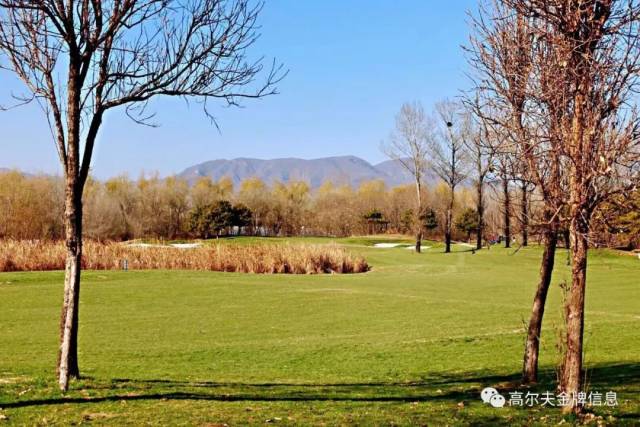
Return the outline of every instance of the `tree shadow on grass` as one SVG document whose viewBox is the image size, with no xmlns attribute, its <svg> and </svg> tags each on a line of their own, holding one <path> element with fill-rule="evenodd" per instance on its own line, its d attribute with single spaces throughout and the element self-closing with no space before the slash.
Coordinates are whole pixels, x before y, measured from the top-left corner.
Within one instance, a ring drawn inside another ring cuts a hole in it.
<svg viewBox="0 0 640 427">
<path fill-rule="evenodd" d="M 94 380 L 85 380 L 76 387 L 97 395 L 86 397 L 73 390 L 66 396 L 60 395 L 35 399 L 20 399 L 10 402 L 0 402 L 0 406 L 6 409 L 65 404 L 80 404 L 123 401 L 176 400 L 231 402 L 303 402 L 422 403 L 450 403 L 454 405 L 463 402 L 480 403 L 479 393 L 483 387 L 492 386 L 504 393 L 514 390 L 525 390 L 519 383 L 519 373 L 500 375 L 489 372 L 467 372 L 451 374 L 434 374 L 410 382 L 297 383 L 262 382 L 258 383 L 237 382 L 189 381 L 166 379 L 136 379 L 122 378 L 100 383 Z M 637 400 L 628 408 L 620 407 L 616 409 L 616 418 L 632 423 L 640 421 L 640 403 L 637 399 L 640 394 L 640 363 L 621 363 L 592 366 L 588 372 L 590 390 L 604 392 L 612 390 Z M 554 390 L 554 371 L 547 370 L 542 373 L 542 381 L 532 389 L 542 392 Z"/>
<path fill-rule="evenodd" d="M 314 388 L 354 389 L 385 388 L 396 388 L 433 387 L 441 385 L 452 385 L 470 383 L 486 383 L 490 384 L 514 382 L 520 378 L 519 374 L 504 375 L 471 373 L 461 373 L 456 375 L 440 374 L 431 374 L 427 377 L 415 381 L 359 382 L 321 383 L 261 382 L 252 383 L 242 382 L 187 381 L 167 379 L 137 379 L 117 378 L 110 381 L 115 384 L 145 384 L 150 386 L 159 384 L 177 386 L 210 387 L 227 387 L 231 386 L 238 387 L 268 388 L 277 387 Z"/>
</svg>

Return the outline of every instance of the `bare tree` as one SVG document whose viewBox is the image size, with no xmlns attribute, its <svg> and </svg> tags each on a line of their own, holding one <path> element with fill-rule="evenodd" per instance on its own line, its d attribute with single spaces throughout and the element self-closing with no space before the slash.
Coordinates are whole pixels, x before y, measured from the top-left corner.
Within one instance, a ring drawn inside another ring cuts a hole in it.
<svg viewBox="0 0 640 427">
<path fill-rule="evenodd" d="M 455 204 L 455 191 L 458 185 L 464 181 L 467 177 L 468 155 L 465 145 L 465 138 L 469 136 L 470 124 L 470 117 L 462 113 L 460 104 L 449 100 L 445 100 L 436 104 L 436 111 L 440 124 L 439 138 L 433 140 L 433 147 L 434 157 L 432 166 L 435 172 L 447 185 L 449 192 L 449 198 L 445 214 L 445 253 L 449 253 L 451 249 L 453 211 Z"/>
<path fill-rule="evenodd" d="M 571 239 L 572 279 L 565 305 L 566 322 L 566 351 L 561 368 L 560 387 L 570 398 L 571 404 L 564 410 L 580 412 L 581 404 L 577 398 L 582 386 L 582 352 L 587 258 L 591 217 L 597 206 L 615 195 L 632 188 L 637 180 L 640 153 L 639 128 L 634 99 L 638 86 L 640 55 L 639 27 L 640 7 L 635 1 L 589 0 L 570 2 L 559 0 L 504 0 L 495 2 L 490 12 L 491 24 L 481 18 L 474 23 L 479 36 L 474 44 L 472 65 L 481 72 L 480 84 L 494 101 L 511 107 L 509 76 L 523 75 L 504 52 L 520 52 L 528 57 L 526 84 L 517 89 L 524 100 L 520 124 L 501 123 L 505 131 L 517 135 L 521 131 L 530 138 L 512 138 L 515 150 L 527 163 L 530 180 L 535 183 L 544 202 L 543 220 L 547 225 L 545 232 L 545 252 L 542 260 L 540 282 L 534 303 L 525 353 L 523 380 L 535 378 L 533 366 L 537 361 L 537 348 L 541 321 L 553 260 L 561 214 L 566 210 Z M 563 209 L 566 199 L 564 193 L 568 194 L 567 208 Z"/>
<path fill-rule="evenodd" d="M 163 95 L 192 98 L 202 103 L 205 113 L 212 118 L 207 108 L 209 101 L 220 100 L 229 105 L 237 105 L 242 98 L 258 98 L 275 93 L 275 85 L 284 75 L 275 64 L 265 73 L 263 82 L 254 82 L 263 72 L 262 60 L 252 61 L 247 57 L 247 51 L 257 39 L 257 19 L 262 6 L 247 0 L 112 0 L 106 1 L 74 0 L 0 0 L 0 52 L 4 61 L 1 67 L 15 73 L 25 84 L 29 94 L 19 102 L 36 101 L 43 109 L 49 122 L 65 177 L 65 222 L 67 255 L 63 304 L 60 325 L 60 347 L 57 370 L 60 389 L 67 390 L 70 377 L 79 377 L 77 350 L 78 314 L 82 244 L 83 190 L 88 177 L 95 143 L 105 115 L 109 110 L 123 106 L 127 114 L 138 123 L 150 124 L 151 114 L 146 113 L 147 104 L 154 97 Z"/>
<path fill-rule="evenodd" d="M 485 186 L 490 177 L 495 170 L 494 159 L 495 150 L 494 150 L 492 138 L 496 138 L 493 134 L 491 126 L 485 119 L 481 111 L 480 98 L 476 96 L 474 99 L 465 98 L 465 104 L 473 120 L 470 127 L 471 132 L 468 138 L 463 139 L 469 154 L 470 162 L 473 166 L 473 179 L 476 190 L 476 210 L 477 216 L 476 245 L 476 249 L 480 250 L 483 246 L 483 236 L 485 225 Z"/>
<path fill-rule="evenodd" d="M 398 162 L 412 175 L 415 183 L 416 197 L 416 210 L 414 214 L 414 223 L 416 240 L 415 245 L 415 251 L 420 254 L 423 227 L 421 217 L 423 209 L 423 193 L 422 189 L 423 181 L 428 169 L 427 155 L 431 144 L 433 130 L 432 125 L 420 103 L 404 103 L 396 117 L 396 128 L 387 142 L 383 144 L 382 150 L 389 158 Z"/>
<path fill-rule="evenodd" d="M 502 214 L 503 218 L 502 223 L 505 248 L 511 248 L 511 230 L 512 202 L 510 182 L 512 178 L 512 173 L 511 164 L 513 159 L 507 154 L 503 153 L 499 153 L 497 156 L 498 173 L 502 194 Z"/>
<path fill-rule="evenodd" d="M 566 349 L 561 369 L 560 388 L 570 396 L 571 402 L 567 410 L 580 411 L 582 406 L 577 397 L 583 385 L 583 358 L 584 307 L 586 288 L 587 259 L 591 218 L 595 209 L 615 194 L 633 187 L 637 178 L 637 167 L 640 155 L 639 123 L 634 103 L 638 87 L 640 70 L 640 5 L 636 1 L 618 0 L 585 0 L 578 2 L 530 0 L 509 0 L 518 12 L 533 20 L 536 39 L 551 53 L 554 61 L 549 60 L 546 65 L 553 67 L 555 73 L 549 76 L 546 88 L 549 98 L 556 99 L 563 114 L 559 126 L 561 156 L 566 159 L 569 192 L 568 217 L 571 245 L 571 258 L 572 280 L 565 304 L 566 326 Z"/>
<path fill-rule="evenodd" d="M 495 146 L 499 160 L 499 174 L 502 178 L 504 207 L 506 246 L 510 245 L 510 195 L 507 176 L 515 175 L 509 171 L 512 167 L 517 170 L 521 181 L 535 184 L 541 197 L 543 212 L 539 227 L 543 232 L 544 249 L 541 263 L 539 280 L 533 303 L 531 316 L 528 328 L 523 361 L 523 383 L 537 382 L 539 348 L 543 315 L 555 260 L 559 207 L 562 203 L 560 174 L 561 169 L 555 130 L 556 117 L 546 108 L 544 98 L 532 99 L 540 93 L 530 87 L 533 75 L 538 78 L 535 87 L 541 90 L 546 74 L 541 74 L 539 67 L 534 70 L 534 58 L 533 42 L 528 30 L 529 22 L 503 2 L 495 1 L 487 9 L 482 8 L 479 18 L 474 21 L 474 35 L 471 41 L 470 62 L 478 74 L 476 84 L 482 96 L 480 112 L 500 137 Z M 524 80 L 521 74 L 525 74 L 530 77 Z"/>
</svg>

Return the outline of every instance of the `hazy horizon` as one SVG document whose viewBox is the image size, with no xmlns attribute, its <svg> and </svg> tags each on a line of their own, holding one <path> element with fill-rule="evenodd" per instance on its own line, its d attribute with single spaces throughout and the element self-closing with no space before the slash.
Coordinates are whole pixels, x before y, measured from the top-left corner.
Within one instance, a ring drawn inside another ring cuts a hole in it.
<svg viewBox="0 0 640 427">
<path fill-rule="evenodd" d="M 365 157 L 351 154 L 345 154 L 343 155 L 330 155 L 318 157 L 308 157 L 306 158 L 293 156 L 266 158 L 252 157 L 242 156 L 230 158 L 220 158 L 203 160 L 192 164 L 187 165 L 174 172 L 163 174 L 159 170 L 149 169 L 141 169 L 137 171 L 125 171 L 111 175 L 105 176 L 101 176 L 91 175 L 99 179 L 107 179 L 125 175 L 134 178 L 142 174 L 146 176 L 158 173 L 161 178 L 178 175 L 188 169 L 205 163 L 217 161 L 257 160 L 258 161 L 291 160 L 310 161 L 336 158 L 355 157 L 365 161 L 374 167 L 391 160 L 387 157 L 383 156 L 381 160 L 377 161 L 371 161 Z M 56 170 L 28 170 L 18 167 L 5 166 L 0 163 L 0 171 L 7 170 L 13 170 L 32 175 L 43 175 L 62 176 L 62 170 L 58 164 Z"/>
</svg>

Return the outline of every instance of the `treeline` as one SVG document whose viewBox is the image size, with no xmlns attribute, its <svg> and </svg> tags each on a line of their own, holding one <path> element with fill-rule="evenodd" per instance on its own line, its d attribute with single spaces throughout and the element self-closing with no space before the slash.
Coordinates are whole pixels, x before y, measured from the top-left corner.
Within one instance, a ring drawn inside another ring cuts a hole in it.
<svg viewBox="0 0 640 427">
<path fill-rule="evenodd" d="M 389 188 L 381 181 L 368 181 L 355 188 L 328 182 L 313 191 L 305 182 L 267 184 L 256 178 L 247 179 L 236 188 L 228 177 L 215 182 L 208 178 L 202 178 L 191 186 L 184 180 L 173 177 L 162 179 L 157 176 L 143 177 L 133 180 L 122 176 L 103 181 L 89 180 L 85 193 L 83 226 L 85 234 L 92 239 L 104 241 L 113 240 L 120 241 L 141 238 L 172 239 L 197 237 L 204 238 L 234 234 L 273 236 L 296 236 L 300 235 L 341 236 L 388 233 L 410 234 L 414 231 L 415 187 L 411 185 Z M 0 173 L 0 238 L 57 240 L 64 238 L 63 216 L 64 208 L 64 193 L 62 179 L 57 177 L 24 175 L 18 172 Z M 601 246 L 640 247 L 640 190 L 625 198 L 624 208 L 612 202 L 598 212 L 598 225 L 592 240 Z M 449 190 L 443 182 L 422 189 L 425 206 L 419 217 L 426 237 L 438 239 L 443 237 Z M 469 187 L 461 187 L 456 193 L 456 204 L 454 208 L 454 239 L 471 240 L 478 226 L 474 191 Z M 500 182 L 489 185 L 497 191 L 489 191 L 482 233 L 489 242 L 504 235 L 504 200 L 499 192 Z M 523 223 L 517 203 L 518 188 L 513 187 L 511 225 L 518 241 L 522 241 Z M 539 208 L 535 200 L 529 200 L 528 212 L 531 217 L 537 215 Z M 536 228 L 529 225 L 529 233 L 533 239 L 538 236 Z"/>
<path fill-rule="evenodd" d="M 216 182 L 204 177 L 191 185 L 179 178 L 141 177 L 135 180 L 122 176 L 105 181 L 89 180 L 85 190 L 83 226 L 85 235 L 96 240 L 127 240 L 139 238 L 173 239 L 192 237 L 208 238 L 219 235 L 238 234 L 277 236 L 312 235 L 327 236 L 343 236 L 382 233 L 411 233 L 414 219 L 415 188 L 409 185 L 389 188 L 381 181 L 364 182 L 356 188 L 328 182 L 313 191 L 305 182 L 276 183 L 271 186 L 256 178 L 247 179 L 235 188 L 231 180 L 224 178 Z M 57 177 L 25 175 L 17 172 L 0 173 L 0 238 L 27 239 L 63 239 L 64 192 L 62 179 Z M 425 232 L 432 237 L 441 236 L 447 189 L 442 183 L 423 189 L 426 208 L 421 216 Z M 458 191 L 455 208 L 456 238 L 465 240 L 476 226 L 470 210 L 473 205 L 473 193 L 465 187 Z M 491 205 L 489 209 L 487 230 L 499 230 L 499 207 Z"/>
</svg>

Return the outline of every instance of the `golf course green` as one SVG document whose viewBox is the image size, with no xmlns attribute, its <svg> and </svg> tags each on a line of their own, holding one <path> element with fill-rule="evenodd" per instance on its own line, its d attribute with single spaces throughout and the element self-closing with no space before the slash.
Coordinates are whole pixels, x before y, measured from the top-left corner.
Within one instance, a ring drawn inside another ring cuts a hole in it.
<svg viewBox="0 0 640 427">
<path fill-rule="evenodd" d="M 518 385 L 526 326 L 536 284 L 541 250 L 535 246 L 518 250 L 494 247 L 473 253 L 468 246 L 456 245 L 452 254 L 444 254 L 439 243 L 424 241 L 425 251 L 420 255 L 402 246 L 391 248 L 373 247 L 376 242 L 402 242 L 383 238 L 289 239 L 317 243 L 333 241 L 366 258 L 372 270 L 362 274 L 291 275 L 263 275 L 190 271 L 88 271 L 83 274 L 80 311 L 79 354 L 82 379 L 72 382 L 68 394 L 59 393 L 54 374 L 58 341 L 58 327 L 64 272 L 0 273 L 0 424 L 37 425 L 90 423 L 96 425 L 236 425 L 274 423 L 288 425 L 445 425 L 544 425 L 577 421 L 548 406 L 494 408 L 481 402 L 480 391 L 489 385 L 501 391 L 528 390 Z M 617 252 L 593 250 L 589 260 L 585 332 L 585 355 L 588 391 L 617 392 L 618 406 L 589 407 L 590 416 L 603 424 L 636 425 L 640 423 L 640 260 Z M 558 250 L 556 270 L 546 310 L 541 349 L 542 381 L 533 390 L 554 392 L 559 338 L 562 326 L 562 282 L 571 280 L 564 250 Z M 256 239 L 235 239 L 236 243 L 252 244 Z"/>
</svg>

